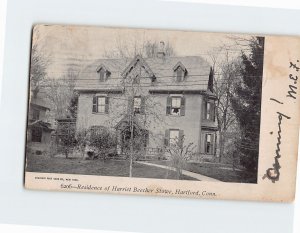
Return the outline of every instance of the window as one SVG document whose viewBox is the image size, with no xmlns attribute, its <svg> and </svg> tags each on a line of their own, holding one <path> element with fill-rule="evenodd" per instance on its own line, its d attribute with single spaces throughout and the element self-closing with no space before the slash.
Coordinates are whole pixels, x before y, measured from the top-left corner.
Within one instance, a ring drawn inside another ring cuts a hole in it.
<svg viewBox="0 0 300 233">
<path fill-rule="evenodd" d="M 208 154 L 213 154 L 213 149 L 214 139 L 213 141 L 214 135 L 209 133 L 207 134 L 205 134 L 205 153 Z"/>
<path fill-rule="evenodd" d="M 175 80 L 176 82 L 180 82 L 184 81 L 187 74 L 187 71 L 184 65 L 179 61 L 173 68 Z"/>
<path fill-rule="evenodd" d="M 215 110 L 214 103 L 210 102 L 205 102 L 204 113 L 204 118 L 205 120 L 209 120 L 214 121 L 215 119 Z"/>
<path fill-rule="evenodd" d="M 176 145 L 178 143 L 179 137 L 179 130 L 175 129 L 177 130 L 170 130 L 169 144 L 172 145 Z"/>
<path fill-rule="evenodd" d="M 181 97 L 172 97 L 171 110 L 171 115 L 178 115 L 178 116 L 180 115 L 181 103 Z"/>
<path fill-rule="evenodd" d="M 106 112 L 105 111 L 105 97 L 97 97 L 97 112 L 102 113 Z"/>
<path fill-rule="evenodd" d="M 140 113 L 141 111 L 141 97 L 134 97 L 134 113 Z"/>
<path fill-rule="evenodd" d="M 184 70 L 180 67 L 178 67 L 176 71 L 176 81 L 179 82 L 183 81 L 184 79 Z"/>
<path fill-rule="evenodd" d="M 133 81 L 132 79 L 133 84 L 140 84 L 140 79 L 139 75 L 136 75 L 133 79 Z"/>
<path fill-rule="evenodd" d="M 105 70 L 102 68 L 98 71 L 100 76 L 100 80 L 102 83 L 105 79 Z"/>
<path fill-rule="evenodd" d="M 97 74 L 98 72 L 100 82 L 103 82 L 107 80 L 110 75 L 111 74 L 109 70 L 108 71 L 104 65 L 100 65 L 97 69 Z"/>
<path fill-rule="evenodd" d="M 39 120 L 39 114 L 40 114 L 39 110 L 35 109 L 33 109 L 32 114 L 32 120 Z"/>
<path fill-rule="evenodd" d="M 41 142 L 42 136 L 42 129 L 40 128 L 33 128 L 31 131 L 31 138 L 32 142 Z"/>
<path fill-rule="evenodd" d="M 211 119 L 211 103 L 207 102 L 206 105 L 206 119 L 209 120 Z"/>
<path fill-rule="evenodd" d="M 185 114 L 185 97 L 183 96 L 168 96 L 167 99 L 167 107 L 166 111 L 167 115 L 182 116 L 186 115 Z"/>
<path fill-rule="evenodd" d="M 92 112 L 95 113 L 108 113 L 108 109 L 109 105 L 108 101 L 108 97 L 104 96 L 94 96 L 93 99 L 93 107 Z"/>
</svg>

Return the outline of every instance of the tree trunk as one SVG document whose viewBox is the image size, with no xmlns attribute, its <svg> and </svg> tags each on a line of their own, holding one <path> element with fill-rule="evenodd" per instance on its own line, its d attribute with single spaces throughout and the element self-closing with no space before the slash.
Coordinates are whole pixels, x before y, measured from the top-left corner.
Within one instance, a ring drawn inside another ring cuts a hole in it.
<svg viewBox="0 0 300 233">
<path fill-rule="evenodd" d="M 223 132 L 220 132 L 220 149 L 219 160 L 220 164 L 222 162 L 222 158 L 224 153 L 224 136 Z"/>
<path fill-rule="evenodd" d="M 133 118 L 131 114 L 130 119 L 130 132 L 131 130 L 130 134 L 131 132 L 130 143 L 130 162 L 129 173 L 129 177 L 132 177 L 132 173 L 133 157 Z"/>
</svg>

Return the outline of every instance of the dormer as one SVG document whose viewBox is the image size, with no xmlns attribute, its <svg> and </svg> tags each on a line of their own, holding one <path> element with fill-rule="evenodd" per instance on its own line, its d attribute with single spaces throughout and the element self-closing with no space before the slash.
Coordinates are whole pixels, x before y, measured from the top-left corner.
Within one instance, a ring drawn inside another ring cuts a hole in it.
<svg viewBox="0 0 300 233">
<path fill-rule="evenodd" d="M 100 81 L 101 82 L 105 82 L 109 77 L 111 73 L 104 65 L 99 65 L 101 66 L 98 66 L 96 70 L 98 75 L 98 77 Z"/>
<path fill-rule="evenodd" d="M 176 82 L 180 82 L 184 81 L 187 75 L 187 70 L 183 64 L 179 61 L 173 68 L 175 80 Z"/>
<path fill-rule="evenodd" d="M 141 77 L 145 77 L 150 78 L 152 83 L 155 82 L 156 78 L 153 72 L 149 66 L 146 62 L 140 55 L 136 55 L 135 57 L 130 63 L 123 71 L 121 74 L 121 76 L 125 79 L 128 77 L 130 77 L 135 83 L 139 81 Z M 144 76 L 141 75 L 141 73 L 144 73 Z"/>
</svg>

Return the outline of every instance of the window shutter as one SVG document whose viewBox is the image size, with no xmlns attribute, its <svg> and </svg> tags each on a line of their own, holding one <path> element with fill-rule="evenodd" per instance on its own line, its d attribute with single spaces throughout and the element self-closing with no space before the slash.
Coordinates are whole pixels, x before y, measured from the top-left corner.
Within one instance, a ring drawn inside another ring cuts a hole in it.
<svg viewBox="0 0 300 233">
<path fill-rule="evenodd" d="M 109 97 L 105 97 L 105 113 L 108 113 L 109 109 Z"/>
<path fill-rule="evenodd" d="M 185 115 L 185 96 L 182 96 L 181 100 L 181 104 L 180 115 L 183 116 Z"/>
<path fill-rule="evenodd" d="M 169 146 L 170 135 L 170 131 L 171 130 L 167 129 L 165 131 L 165 137 L 164 142 L 165 146 Z"/>
<path fill-rule="evenodd" d="M 166 111 L 166 115 L 170 115 L 171 113 L 171 105 L 172 99 L 169 95 L 167 98 Z"/>
<path fill-rule="evenodd" d="M 95 96 L 93 96 L 93 101 L 92 112 L 95 113 L 97 112 L 97 97 Z"/>
<path fill-rule="evenodd" d="M 143 95 L 141 98 L 141 107 L 140 112 L 141 114 L 145 114 L 145 98 Z"/>
<path fill-rule="evenodd" d="M 183 144 L 184 131 L 183 130 L 179 130 L 179 140 L 178 138 L 180 147 L 184 146 L 183 145 Z"/>
</svg>

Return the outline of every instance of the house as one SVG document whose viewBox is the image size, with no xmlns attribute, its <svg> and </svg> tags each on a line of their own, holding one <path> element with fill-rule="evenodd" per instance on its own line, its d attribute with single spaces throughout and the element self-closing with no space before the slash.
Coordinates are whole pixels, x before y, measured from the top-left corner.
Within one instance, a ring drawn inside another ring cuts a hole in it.
<svg viewBox="0 0 300 233">
<path fill-rule="evenodd" d="M 46 117 L 46 112 L 51 110 L 50 109 L 40 96 L 36 94 L 30 99 L 28 113 L 27 141 L 31 149 L 42 151 L 48 146 L 51 141 L 51 132 L 54 130 L 51 128 L 51 124 L 47 122 Z"/>
<path fill-rule="evenodd" d="M 196 147 L 196 160 L 205 158 L 212 159 L 216 156 L 216 135 L 217 127 L 215 117 L 215 101 L 216 97 L 213 92 L 213 71 L 208 62 L 199 56 L 167 57 L 161 49 L 155 58 L 144 58 L 138 55 L 131 59 L 99 59 L 85 67 L 80 74 L 74 89 L 79 93 L 76 129 L 96 127 L 108 127 L 117 133 L 118 141 L 118 150 L 121 154 L 130 139 L 130 122 L 133 122 L 133 133 L 135 138 L 142 134 L 142 138 L 135 146 L 149 154 L 155 154 L 160 152 L 164 145 L 169 145 L 176 139 L 184 135 L 186 143 L 193 143 Z"/>
</svg>

